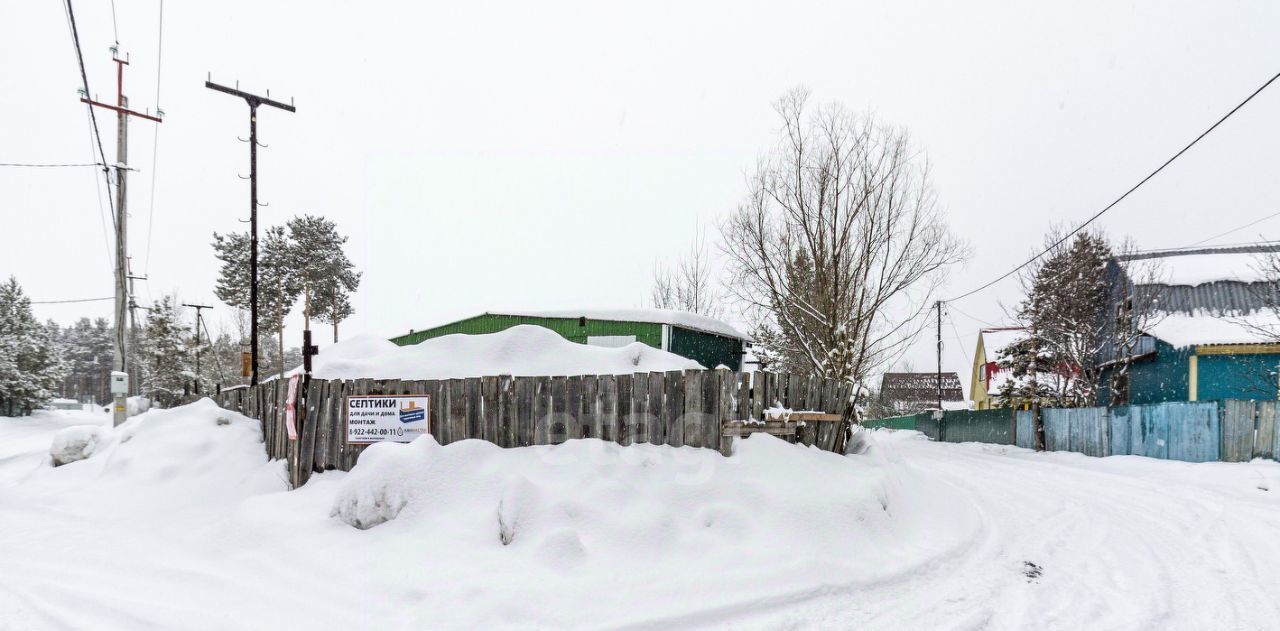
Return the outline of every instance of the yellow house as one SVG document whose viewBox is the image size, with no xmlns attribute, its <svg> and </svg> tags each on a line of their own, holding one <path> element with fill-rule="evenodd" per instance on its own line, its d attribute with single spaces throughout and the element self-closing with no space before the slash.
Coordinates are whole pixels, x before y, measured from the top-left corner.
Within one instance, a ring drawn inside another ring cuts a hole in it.
<svg viewBox="0 0 1280 631">
<path fill-rule="evenodd" d="M 1001 328 L 984 328 L 979 331 L 972 369 L 970 394 L 974 410 L 990 409 L 996 406 L 994 395 L 1008 381 L 1008 372 L 1000 370 L 997 362 L 999 351 L 1012 344 L 1024 336 L 1024 327 L 1003 327 Z"/>
</svg>

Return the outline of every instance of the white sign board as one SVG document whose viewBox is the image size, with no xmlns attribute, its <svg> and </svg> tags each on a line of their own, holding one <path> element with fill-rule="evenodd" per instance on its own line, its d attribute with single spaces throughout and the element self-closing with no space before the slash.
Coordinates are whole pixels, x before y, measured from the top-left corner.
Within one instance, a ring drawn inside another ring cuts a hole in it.
<svg viewBox="0 0 1280 631">
<path fill-rule="evenodd" d="M 430 432 L 429 397 L 421 395 L 355 395 L 346 397 L 345 412 L 348 444 L 366 444 L 380 442 L 409 442 Z"/>
</svg>

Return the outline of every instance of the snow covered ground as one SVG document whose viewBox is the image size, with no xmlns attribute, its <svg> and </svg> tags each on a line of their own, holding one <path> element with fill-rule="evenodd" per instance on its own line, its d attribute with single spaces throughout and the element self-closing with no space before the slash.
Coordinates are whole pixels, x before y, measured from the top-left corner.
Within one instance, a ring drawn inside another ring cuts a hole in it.
<svg viewBox="0 0 1280 631">
<path fill-rule="evenodd" d="M 1280 464 L 1171 463 L 1126 456 L 1096 460 L 1073 454 L 1037 454 L 1008 446 L 931 444 L 914 432 L 875 432 L 867 453 L 842 457 L 754 436 L 730 460 L 708 451 L 574 441 L 561 446 L 503 450 L 481 442 L 385 444 L 368 449 L 354 472 L 320 474 L 301 490 L 287 492 L 282 464 L 265 461 L 256 423 L 203 402 L 182 408 L 152 411 L 102 435 L 90 458 L 55 468 L 48 461 L 55 435 L 79 424 L 110 425 L 107 414 L 47 411 L 26 419 L 0 419 L 0 629 L 267 628 L 606 628 L 1133 629 L 1265 629 L 1280 625 Z"/>
</svg>

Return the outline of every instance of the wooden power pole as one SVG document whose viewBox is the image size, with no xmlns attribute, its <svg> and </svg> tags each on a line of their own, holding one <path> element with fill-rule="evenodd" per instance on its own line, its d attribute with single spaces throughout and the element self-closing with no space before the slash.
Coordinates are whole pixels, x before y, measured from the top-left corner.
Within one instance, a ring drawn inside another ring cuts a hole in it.
<svg viewBox="0 0 1280 631">
<path fill-rule="evenodd" d="M 212 306 L 206 305 L 183 303 L 182 306 L 196 309 L 195 340 L 195 372 L 196 376 L 194 386 L 194 394 L 199 395 L 201 375 L 200 370 L 200 332 L 203 325 L 202 314 L 202 309 L 212 309 Z"/>
<path fill-rule="evenodd" d="M 257 210 L 259 206 L 257 199 L 256 158 L 258 144 L 256 132 L 256 112 L 259 105 L 266 105 L 294 113 L 297 109 L 291 104 L 286 104 L 273 100 L 268 97 L 262 97 L 233 88 L 220 85 L 207 80 L 205 86 L 210 89 L 243 98 L 249 106 L 250 114 L 250 174 L 251 198 L 250 211 L 250 324 L 251 364 L 250 385 L 257 385 L 259 365 L 258 310 L 258 241 Z"/>
<path fill-rule="evenodd" d="M 161 117 L 128 109 L 128 99 L 123 93 L 123 67 L 129 64 L 128 56 L 123 60 L 118 58 L 118 49 L 112 46 L 112 61 L 117 62 L 117 103 L 113 105 L 101 102 L 84 95 L 80 100 L 91 105 L 115 111 L 117 115 L 117 161 L 114 167 L 116 173 L 117 197 L 115 222 L 115 297 L 114 310 L 115 334 L 112 370 L 129 374 L 129 342 L 126 330 L 126 321 L 131 298 L 128 285 L 127 222 L 128 217 L 127 204 L 127 139 L 128 119 L 132 116 L 143 118 L 158 123 L 162 122 Z M 117 401 L 115 407 L 115 425 L 124 422 L 125 412 L 122 401 Z"/>
</svg>

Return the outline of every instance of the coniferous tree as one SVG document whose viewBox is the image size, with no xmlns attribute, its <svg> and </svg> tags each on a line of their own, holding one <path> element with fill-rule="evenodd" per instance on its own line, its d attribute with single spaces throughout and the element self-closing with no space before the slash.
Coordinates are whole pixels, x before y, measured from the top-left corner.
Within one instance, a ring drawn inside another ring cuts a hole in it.
<svg viewBox="0 0 1280 631">
<path fill-rule="evenodd" d="M 260 333 L 273 332 L 277 334 L 278 348 L 276 368 L 284 372 L 284 321 L 301 291 L 300 278 L 294 267 L 295 263 L 291 245 L 283 227 L 273 227 L 266 230 L 260 242 L 258 273 L 258 310 Z M 213 245 L 218 258 L 222 263 L 214 294 L 223 302 L 233 307 L 246 310 L 250 309 L 249 236 L 243 233 L 220 235 L 215 232 Z M 270 363 L 266 361 L 267 349 L 260 344 L 260 375 Z"/>
<path fill-rule="evenodd" d="M 1112 248 L 1104 234 L 1084 231 L 1054 249 L 1024 277 L 1025 297 L 1017 309 L 1017 318 L 1029 333 L 1023 340 L 1003 350 L 998 361 L 1013 372 L 1008 388 L 998 396 L 1005 404 L 1018 405 L 1034 402 L 1057 407 L 1077 407 L 1095 405 L 1099 380 L 1100 353 L 1107 342 L 1105 316 L 1110 298 L 1110 289 L 1104 273 L 1107 262 L 1112 256 Z M 1061 238 L 1052 233 L 1047 240 L 1052 244 Z"/>
<path fill-rule="evenodd" d="M 60 345 L 56 340 L 56 333 L 37 321 L 32 313 L 30 301 L 13 276 L 5 283 L 0 285 L 0 414 L 25 414 L 54 397 L 59 390 L 67 366 L 60 355 Z"/>
<path fill-rule="evenodd" d="M 348 238 L 339 233 L 334 222 L 322 217 L 304 215 L 290 220 L 287 225 L 291 260 L 290 265 L 296 277 L 303 298 L 304 318 L 308 329 L 312 318 L 333 325 L 334 342 L 338 342 L 338 325 L 354 312 L 348 298 L 358 287 L 361 276 L 342 249 Z"/>
<path fill-rule="evenodd" d="M 190 327 L 185 324 L 177 311 L 176 300 L 173 296 L 165 296 L 147 312 L 146 327 L 142 330 L 139 357 L 142 368 L 142 378 L 141 391 L 143 395 L 166 407 L 179 403 L 195 377 L 190 356 L 192 337 Z"/>
</svg>

